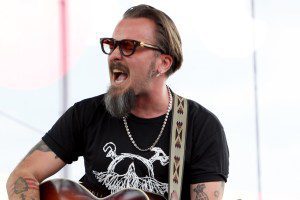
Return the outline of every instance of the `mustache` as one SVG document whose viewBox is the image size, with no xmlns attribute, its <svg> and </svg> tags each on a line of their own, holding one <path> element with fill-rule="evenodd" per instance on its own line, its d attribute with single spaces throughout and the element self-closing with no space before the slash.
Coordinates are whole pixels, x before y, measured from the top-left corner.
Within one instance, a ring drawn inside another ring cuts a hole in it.
<svg viewBox="0 0 300 200">
<path fill-rule="evenodd" d="M 121 63 L 122 62 L 111 62 L 110 61 L 109 66 L 110 73 L 113 73 L 113 70 L 116 69 L 120 70 L 128 74 L 129 74 L 129 69 L 126 65 Z"/>
</svg>

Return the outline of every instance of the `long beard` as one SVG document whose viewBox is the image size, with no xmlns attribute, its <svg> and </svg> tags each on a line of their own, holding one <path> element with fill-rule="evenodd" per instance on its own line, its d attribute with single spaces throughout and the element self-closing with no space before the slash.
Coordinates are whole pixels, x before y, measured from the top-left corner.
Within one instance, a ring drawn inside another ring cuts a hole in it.
<svg viewBox="0 0 300 200">
<path fill-rule="evenodd" d="M 155 66 L 155 61 L 153 60 L 150 65 L 150 66 L 146 80 L 137 83 L 120 94 L 121 93 L 117 91 L 120 89 L 112 85 L 111 85 L 105 95 L 104 100 L 107 111 L 114 117 L 121 118 L 128 115 L 132 109 L 134 109 L 135 106 L 136 96 L 134 89 L 135 85 L 137 85 L 142 88 L 146 88 L 151 79 L 157 74 L 154 70 Z M 128 70 L 127 66 L 124 65 L 120 63 L 115 63 L 113 62 L 109 64 L 109 66 L 111 71 L 115 68 L 123 68 L 123 70 Z"/>
<path fill-rule="evenodd" d="M 120 118 L 128 115 L 135 105 L 135 101 L 136 97 L 133 89 L 131 88 L 128 89 L 128 90 L 121 94 L 116 94 L 116 90 L 118 90 L 119 89 L 114 86 L 110 86 L 104 98 L 105 105 L 108 112 L 114 117 Z"/>
</svg>

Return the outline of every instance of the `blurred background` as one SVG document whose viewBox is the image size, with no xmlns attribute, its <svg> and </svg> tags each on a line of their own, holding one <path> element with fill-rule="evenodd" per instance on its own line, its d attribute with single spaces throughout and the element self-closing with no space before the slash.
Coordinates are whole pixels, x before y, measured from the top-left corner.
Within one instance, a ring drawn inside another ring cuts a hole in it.
<svg viewBox="0 0 300 200">
<path fill-rule="evenodd" d="M 100 51 L 99 38 L 112 35 L 114 27 L 128 8 L 137 4 L 146 3 L 164 11 L 173 19 L 179 30 L 183 44 L 184 61 L 181 69 L 169 78 L 168 83 L 176 93 L 197 101 L 217 115 L 225 129 L 230 150 L 230 172 L 224 195 L 224 200 L 252 200 L 259 199 L 259 190 L 263 200 L 286 199 L 300 199 L 299 181 L 300 158 L 300 129 L 299 125 L 300 105 L 300 78 L 300 2 L 296 0 L 268 0 L 251 2 L 250 0 L 202 0 L 194 1 L 188 0 L 134 1 L 114 0 L 110 1 L 96 0 L 0 0 L 0 177 L 0 199 L 7 199 L 5 184 L 10 173 L 18 163 L 52 126 L 62 113 L 76 102 L 105 92 L 109 84 L 107 57 Z M 80 159 L 65 170 L 58 173 L 53 177 L 66 177 L 76 181 L 84 174 L 83 161 Z M 256 147 L 259 143 L 259 160 Z M 258 86 L 255 94 L 255 82 Z"/>
</svg>

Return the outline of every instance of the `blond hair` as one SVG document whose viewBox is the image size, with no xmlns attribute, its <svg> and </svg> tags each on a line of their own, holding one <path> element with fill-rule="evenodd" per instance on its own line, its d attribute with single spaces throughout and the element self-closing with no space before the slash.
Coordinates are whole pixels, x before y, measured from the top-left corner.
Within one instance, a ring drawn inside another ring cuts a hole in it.
<svg viewBox="0 0 300 200">
<path fill-rule="evenodd" d="M 156 31 L 156 40 L 157 44 L 156 45 L 162 49 L 164 54 L 168 54 L 173 58 L 173 62 L 170 68 L 167 73 L 168 77 L 180 68 L 183 60 L 182 48 L 181 39 L 178 31 L 173 21 L 168 15 L 161 11 L 155 8 L 144 4 L 140 4 L 142 5 L 135 6 L 128 9 L 123 15 L 123 19 L 128 18 L 146 18 L 152 20 L 156 25 L 157 30 Z"/>
</svg>

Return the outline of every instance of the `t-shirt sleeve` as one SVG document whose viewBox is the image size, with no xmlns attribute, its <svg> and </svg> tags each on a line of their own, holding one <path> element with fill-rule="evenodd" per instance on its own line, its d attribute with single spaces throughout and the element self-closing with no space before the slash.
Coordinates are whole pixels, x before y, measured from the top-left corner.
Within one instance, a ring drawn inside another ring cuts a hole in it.
<svg viewBox="0 0 300 200">
<path fill-rule="evenodd" d="M 194 122 L 194 127 L 192 145 L 193 146 L 191 154 L 191 184 L 203 182 L 216 181 L 227 181 L 229 170 L 229 152 L 227 144 L 226 138 L 223 127 L 219 121 L 212 113 L 208 113 L 204 120 L 197 117 Z"/>
<path fill-rule="evenodd" d="M 42 139 L 56 155 L 60 158 L 65 162 L 69 164 L 77 160 L 79 156 L 83 154 L 83 149 L 82 145 L 84 140 L 82 133 L 82 125 L 79 119 L 77 106 L 75 105 L 69 108 L 57 121 L 53 126 L 42 138 Z"/>
</svg>

